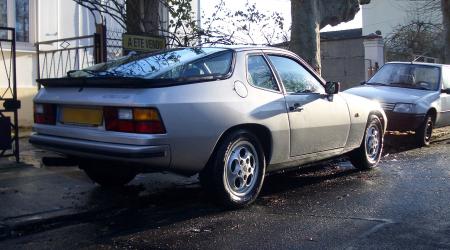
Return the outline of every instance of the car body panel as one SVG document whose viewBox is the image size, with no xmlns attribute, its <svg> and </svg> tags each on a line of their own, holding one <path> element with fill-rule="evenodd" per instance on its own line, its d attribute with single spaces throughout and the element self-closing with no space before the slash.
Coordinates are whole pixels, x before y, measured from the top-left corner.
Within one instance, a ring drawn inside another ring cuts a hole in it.
<svg viewBox="0 0 450 250">
<path fill-rule="evenodd" d="M 450 126 L 450 95 L 441 92 L 444 87 L 442 86 L 443 78 L 442 80 L 443 74 L 441 74 L 441 80 L 439 88 L 436 90 L 428 90 L 404 88 L 392 86 L 382 86 L 366 84 L 367 85 L 358 86 L 347 90 L 344 92 L 360 96 L 380 102 L 384 107 L 389 120 L 389 125 L 388 130 L 398 130 L 402 131 L 407 130 L 415 130 L 422 124 L 426 114 L 432 110 L 436 111 L 435 127 Z M 409 103 L 414 105 L 414 109 L 412 113 L 398 113 L 393 111 L 395 105 L 400 103 Z M 450 70 L 450 68 L 444 65 L 423 63 L 406 63 L 394 62 L 389 64 L 420 65 L 434 66 L 440 69 L 446 68 L 446 70 Z"/>
<path fill-rule="evenodd" d="M 49 125 L 36 124 L 30 141 L 37 146 L 72 156 L 105 159 L 111 159 L 143 165 L 142 172 L 150 172 L 159 169 L 189 174 L 197 173 L 203 169 L 213 153 L 221 138 L 231 129 L 241 126 L 259 126 L 270 131 L 270 137 L 263 141 L 271 142 L 268 172 L 294 165 L 303 164 L 339 155 L 360 146 L 367 121 L 370 112 L 377 112 L 386 120 L 383 111 L 379 105 L 367 99 L 343 93 L 320 98 L 319 111 L 312 110 L 305 119 L 311 129 L 292 137 L 290 127 L 292 123 L 289 119 L 287 98 L 283 91 L 269 91 L 252 86 L 246 80 L 246 57 L 248 53 L 257 53 L 268 52 L 284 53 L 294 56 L 291 52 L 275 49 L 245 49 L 236 49 L 235 58 L 235 68 L 231 77 L 224 80 L 208 81 L 182 85 L 156 88 L 128 88 L 52 87 L 41 89 L 34 99 L 35 103 L 51 103 L 61 105 L 100 107 L 108 106 L 129 107 L 152 107 L 158 109 L 166 130 L 166 134 L 138 134 L 106 131 L 103 125 L 96 127 L 87 127 L 63 124 Z M 153 156 L 143 160 L 113 154 L 114 150 L 129 146 L 131 152 L 144 152 L 159 147 L 163 147 L 164 154 Z M 102 148 L 106 145 L 111 145 L 112 155 L 98 154 L 94 151 L 77 151 L 75 147 L 88 144 L 88 148 Z M 293 148 L 300 151 L 300 155 L 292 154 Z M 304 145 L 310 145 L 313 150 L 306 150 Z M 236 90 L 236 82 L 239 82 L 240 90 Z M 64 147 L 64 141 L 70 146 Z"/>
</svg>

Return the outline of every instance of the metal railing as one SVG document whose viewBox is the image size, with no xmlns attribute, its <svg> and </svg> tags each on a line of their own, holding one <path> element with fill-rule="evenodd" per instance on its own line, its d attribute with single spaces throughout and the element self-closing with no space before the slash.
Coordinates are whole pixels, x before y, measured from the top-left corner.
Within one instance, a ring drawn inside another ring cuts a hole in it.
<svg viewBox="0 0 450 250">
<path fill-rule="evenodd" d="M 99 63 L 103 61 L 103 54 L 101 48 L 101 38 L 99 34 L 96 33 L 91 35 L 45 41 L 37 42 L 36 44 L 37 62 L 37 67 L 38 79 L 45 78 L 56 78 L 65 76 L 68 71 L 80 69 Z"/>
<path fill-rule="evenodd" d="M 19 162 L 19 140 L 18 117 L 18 109 L 20 109 L 20 102 L 17 98 L 16 71 L 16 51 L 15 28 L 0 27 L 0 66 L 1 78 L 6 81 L 6 86 L 3 90 L 3 80 L 0 86 L 0 103 L 3 103 L 0 107 L 0 157 L 5 157 L 14 156 L 17 162 Z M 8 116 L 5 114 L 11 114 Z"/>
</svg>

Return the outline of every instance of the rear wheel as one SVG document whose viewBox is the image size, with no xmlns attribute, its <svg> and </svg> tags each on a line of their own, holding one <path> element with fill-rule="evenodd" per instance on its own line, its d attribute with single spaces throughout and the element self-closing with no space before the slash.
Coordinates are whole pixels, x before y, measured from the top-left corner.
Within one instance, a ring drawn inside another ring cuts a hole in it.
<svg viewBox="0 0 450 250">
<path fill-rule="evenodd" d="M 123 186 L 133 180 L 137 173 L 129 168 L 112 163 L 101 162 L 93 161 L 84 161 L 80 163 L 79 167 L 84 170 L 87 175 L 91 180 L 100 185 L 106 187 L 118 187 Z"/>
<path fill-rule="evenodd" d="M 415 131 L 415 135 L 418 146 L 422 147 L 424 146 L 428 146 L 430 145 L 433 128 L 434 124 L 431 115 L 428 114 L 419 128 Z"/>
<path fill-rule="evenodd" d="M 230 208 L 239 208 L 251 204 L 257 197 L 261 189 L 264 178 L 266 165 L 264 152 L 258 139 L 252 134 L 244 130 L 239 130 L 228 135 L 219 146 L 210 164 L 200 174 L 200 179 L 201 183 L 217 201 Z"/>
<path fill-rule="evenodd" d="M 379 161 L 381 157 L 384 137 L 383 132 L 382 125 L 380 120 L 377 116 L 373 115 L 369 118 L 366 128 L 363 141 L 360 147 L 350 153 L 350 160 L 353 165 L 357 168 L 362 169 L 369 169 L 375 166 Z"/>
</svg>

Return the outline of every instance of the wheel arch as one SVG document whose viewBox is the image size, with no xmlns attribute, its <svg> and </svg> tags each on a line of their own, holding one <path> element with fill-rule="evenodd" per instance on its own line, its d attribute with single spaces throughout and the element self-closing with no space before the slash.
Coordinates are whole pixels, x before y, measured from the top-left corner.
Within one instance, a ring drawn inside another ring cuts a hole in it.
<svg viewBox="0 0 450 250">
<path fill-rule="evenodd" d="M 373 115 L 377 116 L 380 120 L 382 124 L 383 128 L 383 132 L 385 132 L 387 127 L 387 120 L 386 120 L 384 115 L 379 111 L 371 111 L 368 116 L 367 119 L 369 122 L 370 117 Z"/>
<path fill-rule="evenodd" d="M 235 131 L 240 130 L 244 130 L 248 131 L 252 133 L 257 137 L 260 142 L 263 149 L 267 164 L 271 161 L 272 149 L 273 141 L 272 134 L 268 128 L 264 125 L 251 123 L 243 124 L 236 125 L 227 129 L 227 130 L 223 132 L 218 140 L 215 145 L 207 164 L 209 164 L 218 148 L 226 137 L 226 136 Z"/>
<path fill-rule="evenodd" d="M 437 116 L 437 112 L 436 108 L 432 107 L 430 108 L 429 108 L 426 114 L 427 115 L 431 115 L 433 123 L 434 125 L 436 122 Z"/>
</svg>

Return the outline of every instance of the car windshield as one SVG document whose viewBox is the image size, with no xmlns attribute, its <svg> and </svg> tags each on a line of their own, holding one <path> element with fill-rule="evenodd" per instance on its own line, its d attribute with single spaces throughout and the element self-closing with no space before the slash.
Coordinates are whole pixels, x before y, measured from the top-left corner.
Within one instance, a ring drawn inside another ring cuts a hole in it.
<svg viewBox="0 0 450 250">
<path fill-rule="evenodd" d="M 218 76 L 229 74 L 233 55 L 232 50 L 221 48 L 183 48 L 163 51 L 149 54 L 132 54 L 110 62 L 99 64 L 80 70 L 69 72 L 68 76 L 72 78 L 109 77 L 129 77 L 147 79 L 175 79 L 195 77 Z"/>
<path fill-rule="evenodd" d="M 407 64 L 391 63 L 393 64 L 387 64 L 382 67 L 366 84 L 373 85 L 383 85 L 395 87 L 409 88 L 427 90 L 437 90 L 439 86 L 440 80 L 440 71 L 438 67 L 429 65 Z"/>
</svg>

